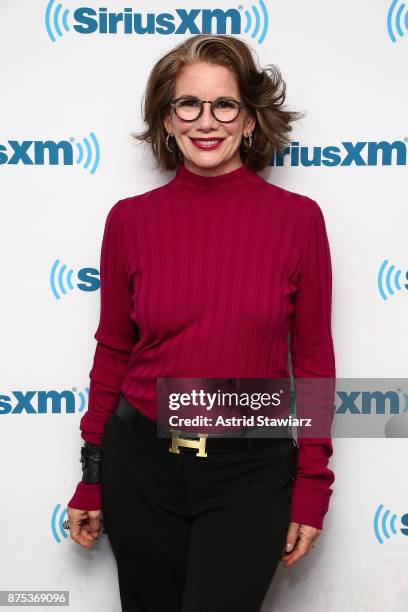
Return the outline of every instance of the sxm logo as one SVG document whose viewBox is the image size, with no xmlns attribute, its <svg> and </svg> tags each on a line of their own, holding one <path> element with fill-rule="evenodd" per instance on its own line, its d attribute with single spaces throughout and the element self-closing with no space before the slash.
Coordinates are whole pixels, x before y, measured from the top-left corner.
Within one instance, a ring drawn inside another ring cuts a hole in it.
<svg viewBox="0 0 408 612">
<path fill-rule="evenodd" d="M 350 411 L 350 414 L 367 415 L 377 414 L 378 415 L 408 413 L 408 393 L 401 393 L 399 388 L 398 392 L 391 390 L 385 392 L 379 391 L 363 391 L 357 390 L 349 392 L 343 391 L 337 391 L 336 396 L 341 402 L 340 407 L 336 407 L 335 414 L 345 414 Z M 356 402 L 361 405 L 357 406 Z"/>
<path fill-rule="evenodd" d="M 401 268 L 396 268 L 394 264 L 390 265 L 388 260 L 384 259 L 380 266 L 377 277 L 377 285 L 380 295 L 383 300 L 387 300 L 389 296 L 394 296 L 396 291 L 401 291 L 403 287 L 408 291 L 408 282 L 401 287 L 400 279 L 402 272 Z M 408 269 L 405 273 L 405 279 L 408 281 Z"/>
<path fill-rule="evenodd" d="M 50 277 L 50 285 L 53 296 L 58 300 L 63 296 L 67 295 L 67 291 L 76 288 L 82 291 L 94 291 L 99 289 L 100 285 L 99 271 L 94 268 L 82 268 L 77 273 L 77 280 L 74 285 L 73 279 L 74 271 L 72 268 L 68 268 L 66 264 L 61 264 L 60 260 L 56 259 L 51 266 Z"/>
<path fill-rule="evenodd" d="M 402 141 L 397 140 L 392 142 L 385 141 L 361 142 L 342 141 L 341 145 L 332 145 L 324 147 L 318 146 L 300 146 L 300 142 L 293 142 L 280 152 L 275 151 L 269 163 L 272 166 L 284 166 L 286 161 L 289 166 L 324 166 L 328 167 L 347 166 L 376 166 L 407 165 L 407 147 L 408 137 Z"/>
<path fill-rule="evenodd" d="M 150 12 L 144 13 L 134 12 L 132 8 L 125 7 L 121 12 L 112 12 L 104 7 L 93 8 L 88 6 L 81 6 L 72 11 L 54 0 L 49 0 L 45 12 L 45 25 L 48 36 L 54 42 L 65 34 L 73 32 L 86 35 L 95 34 L 155 35 L 192 34 L 208 33 L 221 34 L 226 34 L 228 24 L 230 34 L 248 34 L 260 44 L 264 41 L 269 27 L 269 17 L 264 0 L 258 0 L 258 5 L 252 4 L 247 10 L 241 5 L 236 8 L 223 9 L 219 8 L 206 9 L 200 8 L 187 9 L 177 8 L 172 12 L 158 13 Z"/>
<path fill-rule="evenodd" d="M 14 415 L 31 414 L 35 415 L 42 414 L 71 414 L 82 413 L 87 405 L 89 393 L 89 386 L 82 391 L 75 387 L 71 389 L 64 389 L 63 391 L 51 390 L 32 390 L 24 392 L 19 390 L 11 391 L 11 395 L 0 394 L 0 416 L 10 414 Z"/>
<path fill-rule="evenodd" d="M 379 504 L 375 512 L 373 522 L 373 529 L 376 540 L 381 544 L 383 544 L 385 540 L 389 540 L 391 535 L 396 535 L 399 533 L 408 537 L 408 512 L 400 517 L 402 526 L 397 530 L 395 523 L 397 518 L 397 514 L 393 513 L 388 509 L 384 509 L 384 504 Z"/>
<path fill-rule="evenodd" d="M 397 0 L 393 0 L 390 5 L 387 15 L 387 28 L 388 34 L 390 38 L 393 43 L 397 42 L 397 35 L 401 37 L 408 33 L 408 12 L 405 4 Z"/>
<path fill-rule="evenodd" d="M 26 165 L 35 165 L 39 166 L 48 165 L 79 165 L 89 172 L 93 175 L 99 167 L 100 159 L 100 147 L 96 135 L 91 131 L 89 138 L 85 137 L 80 141 L 76 141 L 74 137 L 69 140 L 54 141 L 52 140 L 39 141 L 27 140 L 21 141 L 13 140 L 9 140 L 7 145 L 0 144 L 0 165 L 15 165 L 19 164 Z"/>
</svg>

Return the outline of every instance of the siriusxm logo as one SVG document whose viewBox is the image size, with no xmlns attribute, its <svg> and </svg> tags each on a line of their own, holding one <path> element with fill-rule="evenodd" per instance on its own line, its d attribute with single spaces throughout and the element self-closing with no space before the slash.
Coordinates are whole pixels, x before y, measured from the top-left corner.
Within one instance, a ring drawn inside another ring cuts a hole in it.
<svg viewBox="0 0 408 612">
<path fill-rule="evenodd" d="M 218 34 L 248 34 L 262 44 L 268 30 L 269 20 L 267 9 L 263 0 L 258 0 L 259 7 L 253 3 L 247 10 L 241 4 L 237 8 L 223 9 L 219 8 L 207 9 L 196 8 L 188 9 L 178 8 L 171 12 L 159 13 L 150 12 L 144 13 L 136 12 L 131 8 L 124 8 L 119 12 L 112 12 L 104 7 L 93 8 L 88 6 L 79 7 L 72 11 L 67 8 L 63 10 L 62 3 L 49 0 L 45 13 L 45 25 L 48 36 L 54 42 L 65 33 L 74 32 L 87 35 L 94 34 L 161 35 L 213 33 Z"/>
<path fill-rule="evenodd" d="M 395 524 L 397 517 L 396 513 L 391 513 L 389 509 L 385 509 L 382 503 L 377 508 L 374 516 L 373 525 L 374 534 L 377 541 L 381 544 L 383 544 L 385 540 L 390 539 L 391 534 L 396 535 L 399 533 L 408 537 L 408 513 L 401 516 L 401 527 L 397 530 Z"/>
<path fill-rule="evenodd" d="M 408 12 L 406 8 L 406 5 L 398 0 L 393 0 L 390 5 L 387 15 L 387 28 L 388 34 L 392 42 L 395 43 L 397 40 L 397 35 L 400 37 L 404 36 L 404 34 L 408 32 Z"/>
<path fill-rule="evenodd" d="M 77 273 L 77 280 L 74 286 L 73 280 L 74 270 L 61 263 L 59 259 L 56 259 L 52 265 L 50 273 L 50 285 L 53 296 L 58 300 L 64 295 L 66 295 L 68 290 L 73 290 L 75 287 L 82 291 L 93 291 L 98 290 L 100 286 L 99 271 L 94 268 L 82 268 Z"/>
<path fill-rule="evenodd" d="M 282 166 L 286 165 L 295 166 L 324 166 L 328 167 L 341 166 L 374 166 L 407 165 L 407 145 L 405 141 L 395 141 L 391 143 L 386 141 L 372 142 L 351 142 L 345 141 L 338 145 L 324 147 L 316 146 L 300 146 L 299 142 L 292 142 L 290 146 L 285 147 L 282 152 L 275 152 L 268 164 L 272 166 Z"/>
<path fill-rule="evenodd" d="M 408 413 L 408 393 L 401 394 L 395 391 L 388 391 L 384 392 L 376 391 L 356 391 L 348 392 L 338 391 L 337 396 L 342 402 L 335 412 L 337 414 L 344 414 L 348 412 L 352 414 L 365 415 L 378 414 L 376 415 Z M 356 406 L 357 401 L 362 407 Z M 400 405 L 403 401 L 403 406 Z"/>
<path fill-rule="evenodd" d="M 57 141 L 50 140 L 42 141 L 37 141 L 27 140 L 23 141 L 9 140 L 7 145 L 0 144 L 0 165 L 15 165 L 19 164 L 26 165 L 79 165 L 92 174 L 96 172 L 100 162 L 100 149 L 98 141 L 94 133 L 91 132 L 89 140 L 86 136 L 80 143 L 74 139 Z"/>
<path fill-rule="evenodd" d="M 388 296 L 393 296 L 396 291 L 401 291 L 402 287 L 400 281 L 402 270 L 398 268 L 396 269 L 395 265 L 389 265 L 388 260 L 383 260 L 377 276 L 377 285 L 380 295 L 383 300 L 387 300 Z M 405 273 L 405 279 L 408 281 L 408 269 Z M 402 286 L 408 290 L 408 283 L 407 283 Z"/>
<path fill-rule="evenodd" d="M 74 387 L 71 391 L 67 389 L 60 392 L 55 390 L 41 391 L 12 391 L 13 398 L 9 395 L 0 394 L 0 415 L 13 414 L 73 414 L 83 412 L 87 404 L 87 400 L 89 395 L 89 387 L 83 392 Z"/>
</svg>

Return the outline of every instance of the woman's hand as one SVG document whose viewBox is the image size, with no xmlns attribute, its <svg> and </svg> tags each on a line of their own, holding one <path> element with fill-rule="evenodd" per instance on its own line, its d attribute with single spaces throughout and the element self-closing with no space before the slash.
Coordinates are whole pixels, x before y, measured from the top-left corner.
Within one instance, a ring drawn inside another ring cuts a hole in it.
<svg viewBox="0 0 408 612">
<path fill-rule="evenodd" d="M 81 510 L 68 507 L 68 516 L 70 535 L 73 540 L 85 548 L 92 548 L 94 541 L 99 537 L 101 529 L 101 518 L 102 510 Z"/>
<path fill-rule="evenodd" d="M 308 554 L 314 546 L 313 542 L 319 537 L 323 530 L 321 530 L 311 526 L 290 521 L 286 537 L 285 550 L 283 551 L 281 559 L 284 563 L 285 567 L 289 567 L 298 561 L 302 557 Z"/>
</svg>

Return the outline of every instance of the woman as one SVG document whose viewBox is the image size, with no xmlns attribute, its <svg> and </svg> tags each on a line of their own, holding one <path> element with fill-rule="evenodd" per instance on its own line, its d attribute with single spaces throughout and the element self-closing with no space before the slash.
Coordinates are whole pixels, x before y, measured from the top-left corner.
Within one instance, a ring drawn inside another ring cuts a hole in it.
<svg viewBox="0 0 408 612">
<path fill-rule="evenodd" d="M 160 169 L 176 170 L 176 176 L 164 186 L 117 202 L 107 216 L 101 252 L 101 310 L 87 412 L 81 419 L 83 477 L 67 507 L 72 539 L 90 549 L 101 530 L 101 513 L 117 563 L 122 610 L 131 611 L 259 611 L 280 559 L 288 568 L 310 551 L 321 532 L 335 474 L 326 466 L 332 453 L 331 439 L 265 438 L 261 441 L 217 439 L 204 459 L 182 446 L 179 454 L 169 451 L 169 440 L 156 436 L 156 379 L 162 377 L 197 377 L 288 378 L 288 332 L 294 377 L 335 377 L 335 365 L 331 327 L 331 277 L 330 254 L 322 210 L 313 199 L 272 185 L 255 172 L 266 167 L 274 150 L 281 150 L 287 142 L 292 122 L 303 115 L 282 109 L 286 90 L 278 68 L 258 69 L 247 45 L 235 37 L 222 35 L 194 35 L 156 62 L 147 85 L 144 114 L 148 129 L 135 138 L 150 143 Z"/>
</svg>

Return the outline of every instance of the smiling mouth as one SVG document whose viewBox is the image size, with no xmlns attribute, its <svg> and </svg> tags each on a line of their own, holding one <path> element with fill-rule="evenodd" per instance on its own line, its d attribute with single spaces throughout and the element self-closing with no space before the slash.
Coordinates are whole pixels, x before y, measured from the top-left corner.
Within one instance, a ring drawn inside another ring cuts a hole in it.
<svg viewBox="0 0 408 612">
<path fill-rule="evenodd" d="M 190 138 L 196 146 L 200 147 L 201 148 L 212 148 L 217 146 L 220 145 L 224 138 Z"/>
</svg>

